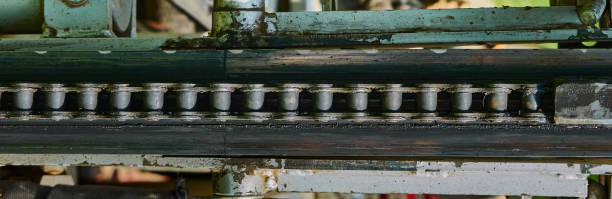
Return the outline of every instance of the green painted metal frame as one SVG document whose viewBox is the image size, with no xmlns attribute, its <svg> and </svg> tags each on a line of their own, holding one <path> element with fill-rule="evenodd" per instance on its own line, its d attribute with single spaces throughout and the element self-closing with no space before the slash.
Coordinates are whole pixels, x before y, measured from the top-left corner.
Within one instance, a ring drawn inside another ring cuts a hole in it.
<svg viewBox="0 0 612 199">
<path fill-rule="evenodd" d="M 343 47 L 383 45 L 404 46 L 440 46 L 491 43 L 534 43 L 596 41 L 610 41 L 611 29 L 590 29 L 583 24 L 578 17 L 575 6 L 564 6 L 529 8 L 487 8 L 436 10 L 355 11 L 265 13 L 261 4 L 244 8 L 234 8 L 227 3 L 217 5 L 213 37 L 193 38 L 168 37 L 164 38 L 140 38 L 131 40 L 114 38 L 110 39 L 95 38 L 85 39 L 78 38 L 65 40 L 43 39 L 0 39 L 0 50 L 9 51 L 51 51 L 56 50 L 65 51 L 95 51 L 99 50 L 126 51 L 189 49 L 230 49 L 255 48 Z M 232 0 L 218 0 L 218 2 L 232 2 Z"/>
<path fill-rule="evenodd" d="M 497 8 L 452 9 L 440 10 L 425 9 L 413 10 L 367 11 L 308 12 L 283 12 L 267 15 L 266 20 L 269 34 L 292 35 L 326 34 L 379 33 L 443 32 L 490 31 L 525 30 L 540 30 L 576 28 L 583 27 L 577 15 L 575 6 L 560 6 L 556 7 L 516 8 L 518 7 Z"/>
<path fill-rule="evenodd" d="M 612 35 L 612 29 L 591 30 L 581 29 L 561 29 L 557 30 L 494 31 L 458 32 L 425 32 L 403 33 L 359 34 L 321 35 L 277 36 L 260 36 L 240 41 L 221 41 L 215 37 L 189 38 L 172 37 L 150 38 L 81 38 L 59 39 L 46 38 L 42 39 L 22 38 L 0 39 L 0 51 L 127 51 L 172 50 L 189 49 L 232 49 L 255 48 L 268 49 L 291 48 L 326 47 L 342 47 L 373 48 L 378 45 L 389 45 L 401 47 L 416 47 L 420 46 L 441 47 L 456 45 L 513 43 L 535 43 L 597 41 L 612 41 L 607 35 Z"/>
<path fill-rule="evenodd" d="M 0 7 L 0 33 L 23 34 L 31 34 L 42 33 L 42 37 L 53 38 L 99 38 L 121 36 L 135 36 L 136 6 L 136 0 L 127 1 L 123 0 L 93 0 L 83 1 L 65 0 L 61 1 L 57 0 L 5 0 Z"/>
</svg>

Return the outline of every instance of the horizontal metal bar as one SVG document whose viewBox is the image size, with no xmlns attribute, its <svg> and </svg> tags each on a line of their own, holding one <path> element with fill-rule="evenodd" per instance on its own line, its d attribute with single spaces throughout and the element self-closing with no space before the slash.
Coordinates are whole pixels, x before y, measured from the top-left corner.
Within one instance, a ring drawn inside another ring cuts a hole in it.
<svg viewBox="0 0 612 199">
<path fill-rule="evenodd" d="M 0 39 L 0 51 L 37 51 L 41 52 L 48 51 L 145 51 L 160 50 L 169 39 L 167 38 L 72 38 L 68 39 L 46 38 L 39 39 L 37 38 L 12 38 L 10 39 Z"/>
<path fill-rule="evenodd" d="M 293 35 L 316 34 L 340 34 L 363 33 L 390 33 L 436 31 L 452 32 L 463 31 L 489 31 L 512 30 L 543 30 L 567 28 L 575 28 L 583 26 L 577 15 L 575 6 L 558 6 L 560 7 L 514 8 L 486 8 L 434 10 L 428 9 L 381 11 L 350 11 L 328 12 L 282 12 L 270 14 L 266 20 L 269 32 L 267 33 L 280 35 L 289 34 Z"/>
<path fill-rule="evenodd" d="M 387 83 L 394 82 L 444 80 L 449 82 L 466 80 L 475 81 L 503 81 L 510 84 L 514 81 L 527 82 L 548 82 L 556 78 L 566 76 L 588 76 L 601 77 L 612 76 L 612 68 L 608 66 L 612 63 L 611 50 L 604 49 L 590 50 L 381 50 L 370 50 L 187 50 L 134 52 L 58 52 L 54 51 L 42 52 L 0 52 L 0 78 L 5 82 L 17 81 L 36 82 L 52 81 L 65 83 L 86 81 L 93 82 L 127 82 L 131 83 L 170 82 L 210 83 L 216 81 L 256 82 L 260 83 L 290 81 L 294 83 L 307 82 L 320 82 L 327 83 L 366 80 L 370 83 L 381 82 Z"/>
<path fill-rule="evenodd" d="M 587 196 L 587 175 L 577 174 L 548 174 L 536 172 L 515 172 L 479 171 L 466 172 L 456 171 L 418 171 L 413 174 L 409 174 L 405 172 L 381 171 L 342 171 L 300 170 L 286 170 L 276 175 L 279 192 L 329 192 L 352 193 L 417 193 L 459 195 L 495 195 L 518 196 L 524 195 L 537 196 L 552 196 L 583 197 Z"/>
<path fill-rule="evenodd" d="M 333 170 L 386 171 L 398 171 L 410 173 L 433 171 L 468 172 L 486 171 L 509 172 L 535 172 L 549 174 L 584 174 L 599 175 L 612 173 L 612 164 L 601 164 L 585 163 L 584 159 L 576 163 L 570 160 L 559 160 L 553 163 L 551 160 L 525 159 L 521 162 L 507 162 L 513 159 L 496 160 L 492 160 L 482 159 L 463 159 L 438 161 L 430 160 L 361 160 L 339 159 L 299 159 L 249 158 L 215 158 L 191 156 L 176 156 L 133 154 L 35 154 L 4 153 L 0 155 L 0 165 L 12 165 L 16 166 L 25 165 L 87 165 L 94 166 L 119 165 L 137 167 L 160 167 L 221 169 L 226 166 L 248 167 L 250 168 L 265 169 L 324 170 L 329 171 Z"/>
<path fill-rule="evenodd" d="M 174 126 L 136 126 L 126 125 L 110 127 L 61 125 L 60 121 L 54 125 L 36 126 L 6 126 L 0 128 L 0 153 L 40 154 L 148 154 L 229 157 L 326 157 L 366 159 L 370 158 L 451 157 L 515 157 L 519 158 L 580 157 L 591 157 L 608 158 L 612 157 L 612 145 L 609 141 L 609 127 L 592 128 L 578 127 L 571 128 L 551 125 L 531 126 L 507 125 L 427 126 L 359 124 L 359 126 L 330 124 L 334 127 L 311 126 L 307 124 L 283 123 L 250 123 L 231 125 L 222 123 L 208 125 Z"/>
<path fill-rule="evenodd" d="M 234 41 L 222 42 L 213 37 L 195 38 L 84 38 L 58 39 L 0 39 L 0 51 L 25 51 L 29 52 L 36 51 L 142 51 L 163 50 L 237 48 L 282 48 L 319 47 L 362 46 L 369 49 L 373 46 L 387 45 L 412 47 L 417 46 L 434 46 L 465 45 L 487 43 L 493 44 L 500 43 L 533 43 L 556 42 L 605 41 L 610 41 L 611 30 L 606 29 L 600 30 L 555 29 L 553 30 L 528 30 L 494 31 L 444 32 L 383 33 L 361 34 L 327 35 L 265 36 L 256 37 L 251 40 L 239 42 Z"/>
</svg>

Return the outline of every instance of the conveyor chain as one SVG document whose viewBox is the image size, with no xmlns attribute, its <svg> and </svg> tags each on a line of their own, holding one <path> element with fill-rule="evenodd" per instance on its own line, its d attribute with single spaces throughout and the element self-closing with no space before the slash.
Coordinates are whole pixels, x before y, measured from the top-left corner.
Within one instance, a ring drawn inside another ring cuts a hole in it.
<svg viewBox="0 0 612 199">
<path fill-rule="evenodd" d="M 124 120 L 137 119 L 158 120 L 169 119 L 198 120 L 207 119 L 220 121 L 237 120 L 252 120 L 256 121 L 271 120 L 297 121 L 306 120 L 322 122 L 338 120 L 399 122 L 404 121 L 431 122 L 515 122 L 546 123 L 548 118 L 542 111 L 541 98 L 543 91 L 537 84 L 491 84 L 480 86 L 469 84 L 390 84 L 349 84 L 345 85 L 321 84 L 279 84 L 275 85 L 214 83 L 204 86 L 188 83 L 167 84 L 163 83 L 151 83 L 135 85 L 125 84 L 78 84 L 72 85 L 54 84 L 18 83 L 4 87 L 0 87 L 0 91 L 5 97 L 1 107 L 3 111 L 2 117 L 26 120 L 37 119 L 57 120 L 72 119 L 94 120 L 99 119 L 115 119 Z M 517 109 L 509 110 L 515 101 Z M 478 109 L 474 104 L 483 106 Z"/>
</svg>

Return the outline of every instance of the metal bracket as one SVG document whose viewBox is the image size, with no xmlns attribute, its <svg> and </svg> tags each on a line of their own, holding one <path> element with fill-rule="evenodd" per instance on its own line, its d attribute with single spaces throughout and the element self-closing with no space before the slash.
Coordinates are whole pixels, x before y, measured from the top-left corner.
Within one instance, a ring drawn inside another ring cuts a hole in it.
<svg viewBox="0 0 612 199">
<path fill-rule="evenodd" d="M 109 37 L 122 36 L 135 37 L 136 32 L 135 27 L 136 0 L 64 0 L 62 1 L 44 0 L 44 14 L 43 37 L 79 38 L 88 37 Z"/>
</svg>

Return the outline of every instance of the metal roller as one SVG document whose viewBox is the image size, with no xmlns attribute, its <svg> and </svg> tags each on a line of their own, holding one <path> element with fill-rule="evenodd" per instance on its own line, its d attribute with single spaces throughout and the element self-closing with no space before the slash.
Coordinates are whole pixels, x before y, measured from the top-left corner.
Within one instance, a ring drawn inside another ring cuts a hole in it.
<svg viewBox="0 0 612 199">
<path fill-rule="evenodd" d="M 113 110 L 120 111 L 124 111 L 129 107 L 131 98 L 131 94 L 133 90 L 129 87 L 129 84 L 113 84 L 110 89 L 111 95 L 111 105 L 113 109 Z"/>
<path fill-rule="evenodd" d="M 102 90 L 103 85 L 95 84 L 77 84 L 78 101 L 79 109 L 83 111 L 96 111 L 98 103 L 98 95 Z"/>
<path fill-rule="evenodd" d="M 180 84 L 173 90 L 176 92 L 177 96 L 176 102 L 177 108 L 180 111 L 191 111 L 195 108 L 197 101 L 197 97 L 198 93 L 196 87 L 195 89 L 196 84 Z"/>
<path fill-rule="evenodd" d="M 212 85 L 211 86 L 211 92 L 210 99 L 211 107 L 213 111 L 222 112 L 227 112 L 230 110 L 231 104 L 231 95 L 232 93 L 235 89 L 233 85 L 229 84 L 214 84 Z"/>
<path fill-rule="evenodd" d="M 537 85 L 527 85 L 519 91 L 523 92 L 522 93 L 521 107 L 521 111 L 526 113 L 531 112 L 538 112 L 539 110 L 539 105 L 537 97 L 538 90 Z"/>
<path fill-rule="evenodd" d="M 505 84 L 491 84 L 486 96 L 486 102 L 489 112 L 498 113 L 503 113 L 507 111 L 508 105 L 508 95 L 511 91 L 510 86 Z"/>
<path fill-rule="evenodd" d="M 244 94 L 245 95 L 244 100 L 244 105 L 247 111 L 258 111 L 262 108 L 264 104 L 265 94 L 264 84 L 248 84 L 247 87 L 241 90 Z"/>
<path fill-rule="evenodd" d="M 380 90 L 381 93 L 382 91 L 382 105 L 383 111 L 388 112 L 394 112 L 399 111 L 402 105 L 402 100 L 403 94 L 401 90 L 399 89 L 403 86 L 400 84 L 388 84 L 390 85 L 385 85 L 384 89 Z"/>
<path fill-rule="evenodd" d="M 431 84 L 421 84 L 417 86 L 419 90 L 417 93 L 416 103 L 417 105 L 417 111 L 424 113 L 429 113 L 436 112 L 437 108 L 438 94 L 440 92 L 440 88 L 438 86 Z"/>
<path fill-rule="evenodd" d="M 156 83 L 152 83 L 148 84 L 144 84 L 144 99 L 145 109 L 149 111 L 158 111 L 162 109 L 164 104 L 164 95 L 167 91 L 167 87 L 166 84 Z"/>
<path fill-rule="evenodd" d="M 472 104 L 472 96 L 473 92 L 472 85 L 470 84 L 460 84 L 456 85 L 453 85 L 451 89 L 448 90 L 451 94 L 451 111 L 455 113 L 462 113 L 469 112 Z"/>
<path fill-rule="evenodd" d="M 353 85 L 348 85 L 349 92 L 347 96 L 347 104 L 350 112 L 363 112 L 367 110 L 368 106 L 368 95 L 371 90 L 367 86 L 358 84 L 351 84 Z"/>
<path fill-rule="evenodd" d="M 331 88 L 334 86 L 331 84 L 317 84 L 312 87 L 314 88 L 310 89 L 310 91 L 313 95 L 313 108 L 315 112 L 325 112 L 329 111 L 332 107 L 333 103 L 333 92 Z"/>
<path fill-rule="evenodd" d="M 525 118 L 529 121 L 534 122 L 546 122 L 546 116 L 541 112 L 539 93 L 540 91 L 537 84 L 530 84 L 526 85 L 524 84 L 520 90 L 522 95 L 521 100 L 521 106 L 520 115 Z"/>
<path fill-rule="evenodd" d="M 14 108 L 19 111 L 30 111 L 34 102 L 34 93 L 38 90 L 36 85 L 27 83 L 19 83 L 13 85 L 14 89 L 14 97 L 13 95 L 14 103 Z"/>
<path fill-rule="evenodd" d="M 61 109 L 64 104 L 66 94 L 68 91 L 64 86 L 63 84 L 49 84 L 41 90 L 45 92 L 46 100 L 46 108 L 51 111 L 57 111 Z"/>
<path fill-rule="evenodd" d="M 282 111 L 289 112 L 296 112 L 299 106 L 299 93 L 301 92 L 301 88 L 297 85 L 293 84 L 282 84 L 279 89 L 280 89 L 278 96 L 278 101 L 280 110 Z"/>
</svg>

